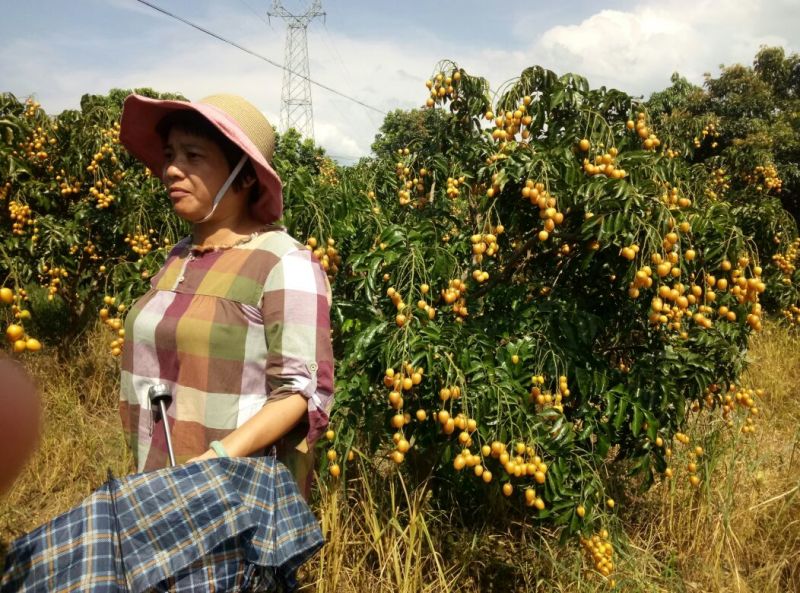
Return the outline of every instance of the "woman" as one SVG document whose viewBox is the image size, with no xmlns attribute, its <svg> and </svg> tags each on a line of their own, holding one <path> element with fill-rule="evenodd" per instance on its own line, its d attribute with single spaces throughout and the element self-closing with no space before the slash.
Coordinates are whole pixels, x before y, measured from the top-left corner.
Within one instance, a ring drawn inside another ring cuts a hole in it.
<svg viewBox="0 0 800 593">
<path fill-rule="evenodd" d="M 151 282 L 151 289 L 130 308 L 125 321 L 126 345 L 122 361 L 121 417 L 139 472 L 164 467 L 168 458 L 163 427 L 154 424 L 148 400 L 149 387 L 159 382 L 169 385 L 173 399 L 168 412 L 177 463 L 226 456 L 262 455 L 276 444 L 279 458 L 290 466 L 307 497 L 313 462 L 313 445 L 327 425 L 333 390 L 333 362 L 329 324 L 330 289 L 326 275 L 311 253 L 274 223 L 282 214 L 281 181 L 271 165 L 274 143 L 273 129 L 258 109 L 240 97 L 219 94 L 196 102 L 155 100 L 131 94 L 124 102 L 120 138 L 126 148 L 164 181 L 175 213 L 192 224 L 192 234 L 178 243 Z"/>
</svg>

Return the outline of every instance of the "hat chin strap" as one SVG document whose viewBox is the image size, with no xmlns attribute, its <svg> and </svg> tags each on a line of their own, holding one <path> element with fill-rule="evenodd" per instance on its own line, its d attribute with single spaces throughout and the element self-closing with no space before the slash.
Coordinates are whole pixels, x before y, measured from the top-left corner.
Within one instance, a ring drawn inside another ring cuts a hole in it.
<svg viewBox="0 0 800 593">
<path fill-rule="evenodd" d="M 241 158 L 230 174 L 229 176 L 217 193 L 213 201 L 211 209 L 207 215 L 201 219 L 193 223 L 197 224 L 205 222 L 213 215 L 218 205 L 247 161 L 248 157 L 245 153 Z"/>
</svg>

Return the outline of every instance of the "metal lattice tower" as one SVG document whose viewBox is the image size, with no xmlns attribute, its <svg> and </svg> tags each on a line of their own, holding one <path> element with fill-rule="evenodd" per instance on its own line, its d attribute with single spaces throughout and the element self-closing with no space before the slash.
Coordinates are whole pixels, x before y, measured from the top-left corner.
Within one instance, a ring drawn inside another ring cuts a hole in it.
<svg viewBox="0 0 800 593">
<path fill-rule="evenodd" d="M 319 16 L 325 16 L 321 9 L 321 0 L 314 0 L 309 8 L 302 14 L 293 14 L 284 8 L 280 0 L 273 0 L 272 10 L 267 13 L 269 17 L 279 17 L 285 20 L 288 26 L 286 38 L 284 66 L 281 100 L 281 123 L 284 131 L 293 127 L 305 137 L 314 139 L 313 117 L 307 41 L 307 28 L 310 21 Z"/>
</svg>

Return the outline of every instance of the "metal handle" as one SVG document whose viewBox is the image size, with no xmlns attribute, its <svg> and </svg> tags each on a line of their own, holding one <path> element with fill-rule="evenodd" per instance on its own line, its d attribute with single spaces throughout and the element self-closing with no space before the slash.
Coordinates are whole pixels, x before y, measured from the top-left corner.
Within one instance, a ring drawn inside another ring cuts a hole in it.
<svg viewBox="0 0 800 593">
<path fill-rule="evenodd" d="M 168 421 L 167 414 L 167 406 L 172 402 L 172 397 L 168 386 L 164 384 L 156 384 L 149 387 L 148 394 L 151 405 L 151 407 L 156 406 L 163 422 L 165 436 L 170 464 L 172 466 L 176 465 L 174 453 Z"/>
</svg>

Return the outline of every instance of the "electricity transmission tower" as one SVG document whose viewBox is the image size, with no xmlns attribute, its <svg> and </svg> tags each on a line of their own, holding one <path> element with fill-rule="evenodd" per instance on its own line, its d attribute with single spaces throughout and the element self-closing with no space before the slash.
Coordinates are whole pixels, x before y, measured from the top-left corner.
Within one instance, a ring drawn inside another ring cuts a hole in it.
<svg viewBox="0 0 800 593">
<path fill-rule="evenodd" d="M 278 17 L 287 21 L 287 30 L 281 100 L 281 123 L 284 131 L 293 127 L 304 136 L 313 139 L 314 134 L 307 38 L 307 29 L 310 21 L 319 16 L 325 16 L 321 9 L 321 0 L 313 0 L 310 7 L 302 14 L 293 14 L 285 8 L 280 0 L 273 0 L 272 9 L 268 13 L 269 17 Z"/>
</svg>

